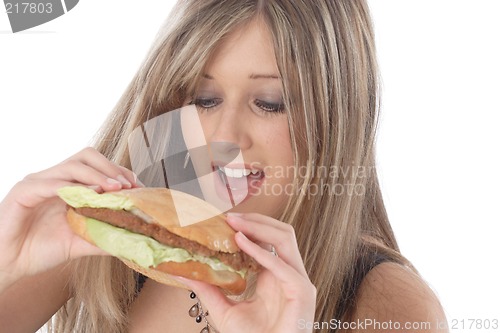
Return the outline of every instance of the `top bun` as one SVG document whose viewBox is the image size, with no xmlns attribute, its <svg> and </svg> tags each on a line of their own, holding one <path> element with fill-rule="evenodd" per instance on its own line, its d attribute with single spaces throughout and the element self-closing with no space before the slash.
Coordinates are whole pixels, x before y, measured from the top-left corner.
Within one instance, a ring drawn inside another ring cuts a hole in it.
<svg viewBox="0 0 500 333">
<path fill-rule="evenodd" d="M 210 204 L 194 196 L 182 192 L 164 188 L 135 188 L 111 193 L 115 195 L 125 196 L 132 202 L 133 206 L 143 212 L 153 220 L 151 222 L 160 225 L 172 233 L 189 240 L 194 241 L 212 250 L 230 253 L 234 253 L 240 251 L 234 240 L 235 231 L 225 222 L 225 218 L 222 212 Z"/>
</svg>

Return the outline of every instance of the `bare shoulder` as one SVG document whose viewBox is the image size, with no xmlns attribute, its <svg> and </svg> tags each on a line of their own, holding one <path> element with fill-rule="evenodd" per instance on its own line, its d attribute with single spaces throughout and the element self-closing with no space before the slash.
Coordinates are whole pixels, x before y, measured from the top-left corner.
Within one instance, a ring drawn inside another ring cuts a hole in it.
<svg viewBox="0 0 500 333">
<path fill-rule="evenodd" d="M 431 332 L 447 332 L 446 324 L 446 317 L 443 309 L 437 297 L 430 287 L 419 275 L 409 268 L 395 263 L 383 263 L 372 269 L 365 277 L 359 288 L 357 304 L 354 314 L 354 320 L 371 320 L 373 324 L 379 324 L 380 328 L 378 331 L 389 332 L 414 331 Z M 359 331 L 371 331 L 376 327 L 360 327 Z"/>
</svg>

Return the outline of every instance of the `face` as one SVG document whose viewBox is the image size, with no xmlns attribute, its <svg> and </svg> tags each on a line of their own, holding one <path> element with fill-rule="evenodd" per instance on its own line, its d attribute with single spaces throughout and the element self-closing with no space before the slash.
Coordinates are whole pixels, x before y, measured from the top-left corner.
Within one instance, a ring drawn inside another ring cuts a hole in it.
<svg viewBox="0 0 500 333">
<path fill-rule="evenodd" d="M 234 207 L 231 211 L 244 212 L 258 212 L 269 216 L 278 217 L 282 212 L 290 191 L 293 174 L 293 157 L 286 111 L 283 104 L 283 89 L 276 62 L 271 37 L 265 25 L 257 20 L 230 35 L 218 48 L 206 66 L 203 77 L 191 102 L 196 105 L 199 118 L 205 140 L 210 147 L 215 189 L 219 196 L 228 195 Z"/>
</svg>

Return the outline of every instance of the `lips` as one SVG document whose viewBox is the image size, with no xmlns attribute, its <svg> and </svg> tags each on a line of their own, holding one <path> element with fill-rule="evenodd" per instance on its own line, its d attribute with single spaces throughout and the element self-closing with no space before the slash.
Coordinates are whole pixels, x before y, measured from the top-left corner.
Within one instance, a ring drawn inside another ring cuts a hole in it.
<svg viewBox="0 0 500 333">
<path fill-rule="evenodd" d="M 225 166 L 214 164 L 213 169 L 217 177 L 216 181 L 219 185 L 217 191 L 221 198 L 227 198 L 229 196 L 233 207 L 251 196 L 256 194 L 263 182 L 265 177 L 264 171 L 260 169 L 244 165 L 239 166 L 235 165 L 227 165 Z"/>
</svg>

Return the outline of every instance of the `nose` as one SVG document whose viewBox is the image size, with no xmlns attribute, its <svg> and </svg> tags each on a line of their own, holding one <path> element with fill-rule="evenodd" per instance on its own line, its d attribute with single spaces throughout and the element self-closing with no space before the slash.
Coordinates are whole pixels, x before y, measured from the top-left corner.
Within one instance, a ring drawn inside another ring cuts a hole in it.
<svg viewBox="0 0 500 333">
<path fill-rule="evenodd" d="M 241 151 L 240 147 L 236 143 L 226 142 L 214 141 L 216 142 L 209 142 L 209 147 L 211 154 L 211 159 L 225 165 L 236 161 Z"/>
<path fill-rule="evenodd" d="M 227 106 L 217 111 L 212 115 L 208 114 L 202 121 L 207 141 L 211 149 L 214 159 L 219 160 L 232 160 L 240 151 L 244 151 L 251 147 L 251 131 L 249 119 L 245 119 L 245 112 L 241 109 Z"/>
</svg>

